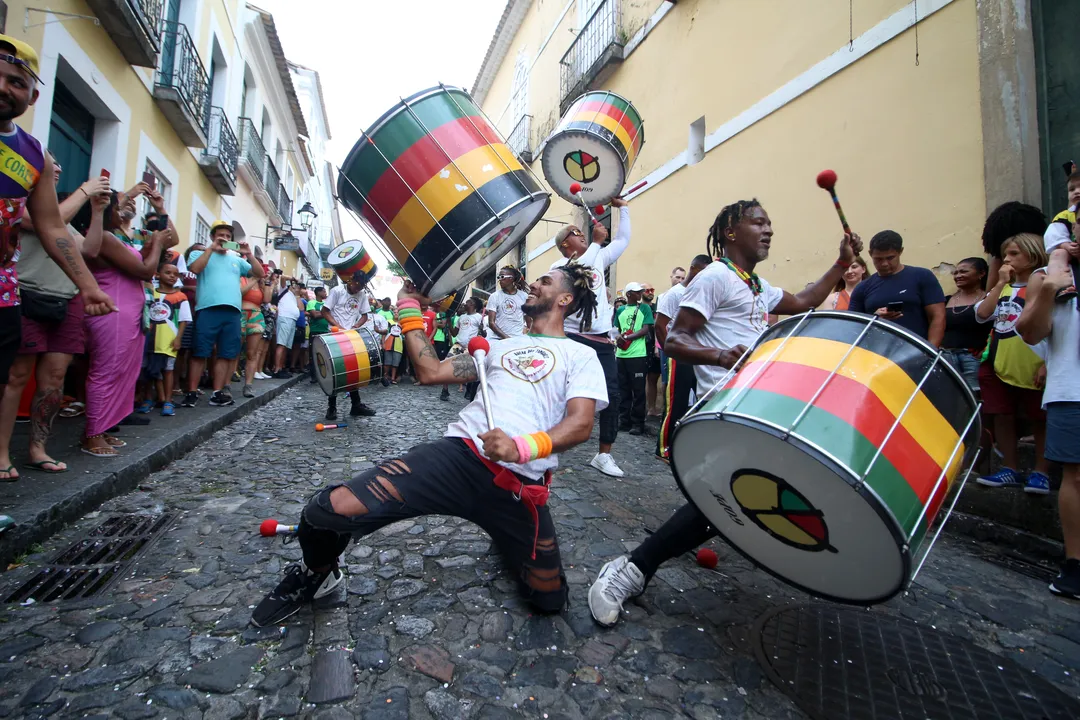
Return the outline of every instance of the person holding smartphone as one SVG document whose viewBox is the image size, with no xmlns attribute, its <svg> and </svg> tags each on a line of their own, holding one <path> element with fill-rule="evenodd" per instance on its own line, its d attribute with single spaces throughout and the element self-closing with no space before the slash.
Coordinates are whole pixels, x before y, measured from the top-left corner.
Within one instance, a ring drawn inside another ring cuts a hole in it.
<svg viewBox="0 0 1080 720">
<path fill-rule="evenodd" d="M 870 241 L 869 254 L 877 272 L 857 286 L 851 293 L 849 311 L 873 314 L 902 326 L 937 347 L 941 347 L 945 330 L 945 296 L 936 276 L 929 269 L 902 264 L 903 240 L 899 234 L 891 230 L 885 230 L 876 234 Z"/>
<path fill-rule="evenodd" d="M 181 406 L 194 407 L 198 402 L 197 385 L 207 362 L 216 347 L 217 352 L 212 371 L 213 392 L 207 404 L 213 406 L 226 406 L 235 404 L 227 387 L 233 361 L 238 357 L 241 350 L 241 278 L 249 276 L 262 279 L 264 272 L 261 263 L 252 260 L 252 251 L 246 242 L 235 243 L 239 256 L 229 253 L 227 246 L 234 244 L 232 224 L 219 219 L 210 228 L 211 243 L 208 251 L 194 252 L 189 256 L 189 271 L 198 276 L 194 346 L 192 352 L 188 391 Z"/>
</svg>

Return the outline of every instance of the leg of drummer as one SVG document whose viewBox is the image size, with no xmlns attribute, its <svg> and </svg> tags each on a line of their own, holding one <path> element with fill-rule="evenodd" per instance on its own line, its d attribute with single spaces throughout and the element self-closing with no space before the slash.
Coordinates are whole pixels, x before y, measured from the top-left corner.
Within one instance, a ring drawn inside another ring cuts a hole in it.
<svg viewBox="0 0 1080 720">
<path fill-rule="evenodd" d="M 651 535 L 628 557 L 622 556 L 604 565 L 589 592 L 589 607 L 595 622 L 607 627 L 614 625 L 618 620 L 625 601 L 642 593 L 653 575 L 663 562 L 694 549 L 718 534 L 705 517 L 695 506 L 688 504 L 678 509 L 668 521 Z"/>
</svg>

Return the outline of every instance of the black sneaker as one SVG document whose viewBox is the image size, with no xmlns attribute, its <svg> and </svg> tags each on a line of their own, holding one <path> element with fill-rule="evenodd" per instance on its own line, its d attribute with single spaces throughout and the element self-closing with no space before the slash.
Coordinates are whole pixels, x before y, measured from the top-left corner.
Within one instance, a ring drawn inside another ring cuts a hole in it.
<svg viewBox="0 0 1080 720">
<path fill-rule="evenodd" d="M 180 407 L 193 408 L 197 406 L 198 402 L 198 396 L 196 392 L 187 392 L 185 395 L 183 400 L 179 403 Z"/>
<path fill-rule="evenodd" d="M 445 401 L 449 401 L 450 396 L 449 392 L 447 388 L 443 388 L 440 394 L 440 400 Z"/>
<path fill-rule="evenodd" d="M 1049 589 L 1053 594 L 1072 599 L 1080 600 L 1080 559 L 1071 558 L 1066 560 L 1061 569 L 1060 573 L 1050 585 Z"/>
<path fill-rule="evenodd" d="M 229 392 L 222 390 L 213 393 L 207 403 L 211 406 L 226 406 L 233 405 L 234 401 Z"/>
<path fill-rule="evenodd" d="M 358 416 L 370 417 L 376 415 L 376 411 L 362 403 L 354 403 L 351 407 L 349 414 L 352 417 L 360 417 Z"/>
<path fill-rule="evenodd" d="M 265 627 L 278 624 L 298 611 L 305 605 L 332 592 L 343 579 L 343 573 L 336 567 L 324 573 L 311 572 L 302 562 L 287 566 L 285 576 L 275 589 L 262 600 L 252 613 L 250 623 L 257 627 Z"/>
<path fill-rule="evenodd" d="M 272 377 L 274 379 L 289 379 L 293 376 L 289 371 L 285 369 L 281 369 L 273 374 Z"/>
</svg>

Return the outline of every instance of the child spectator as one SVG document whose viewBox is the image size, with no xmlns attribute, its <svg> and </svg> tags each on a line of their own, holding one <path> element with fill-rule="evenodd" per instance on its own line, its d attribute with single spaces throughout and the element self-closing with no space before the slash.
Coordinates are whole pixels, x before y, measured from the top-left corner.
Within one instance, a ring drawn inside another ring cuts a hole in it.
<svg viewBox="0 0 1080 720">
<path fill-rule="evenodd" d="M 1068 179 L 1068 208 L 1056 215 L 1044 234 L 1044 245 L 1049 257 L 1047 273 L 1055 278 L 1065 272 L 1069 273 L 1070 283 L 1059 290 L 1057 299 L 1061 303 L 1076 297 L 1076 280 L 1080 272 L 1078 265 L 1080 258 L 1080 244 L 1071 232 L 1076 221 L 1077 208 L 1080 204 L 1080 172 L 1074 162 L 1068 161 L 1063 165 Z"/>
<path fill-rule="evenodd" d="M 172 401 L 174 382 L 174 368 L 184 332 L 191 319 L 190 305 L 184 292 L 173 288 L 180 273 L 176 265 L 166 262 L 160 265 L 157 272 L 158 288 L 154 293 L 150 311 L 151 330 L 153 337 L 153 361 L 150 367 L 160 369 L 154 378 L 162 416 L 175 416 L 175 407 Z"/>
<path fill-rule="evenodd" d="M 994 322 L 984 360 L 979 369 L 979 379 L 984 412 L 993 416 L 993 432 L 997 446 L 1003 455 L 1003 467 L 995 474 L 978 478 L 977 483 L 990 487 L 1015 487 L 1023 485 L 1026 493 L 1049 494 L 1050 488 L 1044 451 L 1046 416 L 1042 408 L 1042 391 L 1046 378 L 1046 367 L 1043 360 L 1044 346 L 1029 347 L 1015 330 L 1024 307 L 1029 276 L 1048 262 L 1041 236 L 1030 233 L 1022 233 L 1006 240 L 1001 247 L 1003 263 L 994 286 L 975 308 L 978 322 Z M 1018 470 L 1016 416 L 1022 412 L 1031 423 L 1036 445 L 1036 463 L 1025 484 Z"/>
</svg>

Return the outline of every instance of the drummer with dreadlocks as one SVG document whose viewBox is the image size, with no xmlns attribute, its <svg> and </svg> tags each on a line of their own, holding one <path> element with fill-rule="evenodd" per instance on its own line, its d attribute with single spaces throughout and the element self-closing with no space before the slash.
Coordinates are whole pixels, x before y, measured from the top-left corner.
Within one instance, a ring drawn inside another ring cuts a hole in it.
<svg viewBox="0 0 1080 720">
<path fill-rule="evenodd" d="M 820 306 L 863 247 L 857 234 L 845 235 L 839 246 L 839 257 L 822 277 L 795 295 L 774 287 L 754 272 L 756 265 L 768 257 L 774 234 L 769 216 L 758 200 L 742 200 L 723 208 L 708 231 L 707 251 L 718 260 L 702 270 L 686 289 L 664 346 L 668 356 L 694 365 L 698 390 L 703 393 L 714 387 L 768 326 L 768 314 L 794 315 Z M 606 563 L 589 592 L 589 606 L 594 619 L 603 626 L 614 626 L 627 599 L 641 594 L 660 564 L 695 548 L 718 534 L 705 517 L 693 504 L 686 504 L 630 554 Z"/>
<path fill-rule="evenodd" d="M 490 295 L 485 309 L 489 326 L 497 339 L 505 339 L 525 334 L 525 317 L 523 308 L 528 295 L 529 288 L 521 272 L 513 266 L 505 266 L 498 271 L 498 288 Z"/>
<path fill-rule="evenodd" d="M 533 333 L 494 341 L 484 361 L 496 429 L 488 430 L 483 394 L 463 409 L 441 439 L 416 446 L 405 455 L 387 461 L 344 482 L 335 483 L 315 493 L 302 513 L 297 534 L 304 561 L 288 566 L 284 579 L 255 609 L 250 622 L 260 627 L 279 623 L 309 602 L 330 592 L 343 580 L 338 560 L 351 538 L 363 537 L 395 521 L 431 514 L 452 515 L 474 522 L 489 533 L 508 566 L 524 598 L 539 612 L 556 613 L 564 607 L 567 590 L 552 518 L 547 505 L 551 473 L 558 465 L 558 454 L 589 439 L 595 411 L 607 405 L 604 373 L 593 349 L 565 337 L 564 319 L 578 312 L 586 318 L 577 329 L 588 333 L 597 302 L 590 286 L 591 270 L 573 263 L 539 276 L 530 286 L 522 311 L 533 319 Z M 408 282 L 398 296 L 399 319 L 407 352 L 422 385 L 473 382 L 479 377 L 474 358 L 463 354 L 440 361 L 423 328 L 420 306 L 427 303 Z"/>
</svg>

